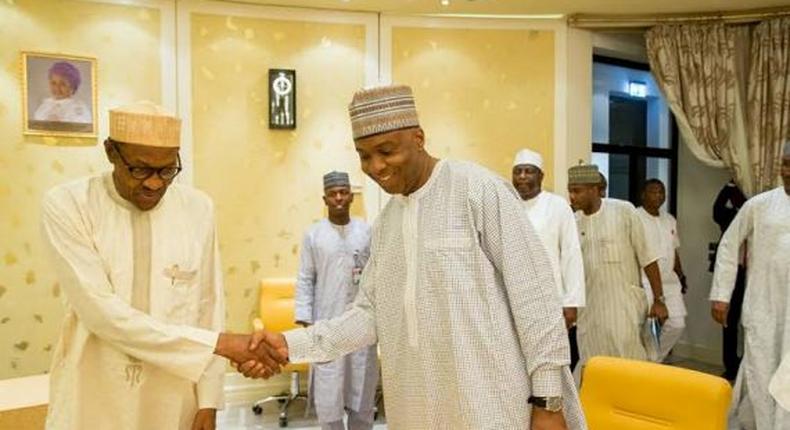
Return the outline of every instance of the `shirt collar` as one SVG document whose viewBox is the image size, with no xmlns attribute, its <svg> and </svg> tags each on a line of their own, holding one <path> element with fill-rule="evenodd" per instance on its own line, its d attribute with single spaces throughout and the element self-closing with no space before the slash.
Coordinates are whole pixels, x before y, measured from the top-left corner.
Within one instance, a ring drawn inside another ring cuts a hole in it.
<svg viewBox="0 0 790 430">
<path fill-rule="evenodd" d="M 401 195 L 400 194 L 393 196 L 396 200 L 404 204 L 406 204 L 412 201 L 417 201 L 427 194 L 434 183 L 440 172 L 445 165 L 444 160 L 438 160 L 436 164 L 433 169 L 429 178 L 424 185 L 414 192 L 407 196 Z"/>
</svg>

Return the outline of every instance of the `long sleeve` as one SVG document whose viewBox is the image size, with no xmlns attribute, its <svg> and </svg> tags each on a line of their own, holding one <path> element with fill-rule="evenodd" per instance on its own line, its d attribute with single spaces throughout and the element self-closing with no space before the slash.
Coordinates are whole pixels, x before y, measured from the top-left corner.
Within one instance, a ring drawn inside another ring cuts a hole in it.
<svg viewBox="0 0 790 430">
<path fill-rule="evenodd" d="M 182 325 L 167 324 L 133 308 L 113 292 L 103 261 L 96 248 L 75 204 L 67 199 L 59 200 L 57 195 L 48 194 L 43 203 L 42 214 L 42 233 L 52 253 L 54 266 L 61 286 L 68 303 L 87 330 L 127 354 L 194 382 L 199 380 L 213 359 L 213 352 L 218 336 L 218 332 Z"/>
<path fill-rule="evenodd" d="M 295 302 L 295 320 L 312 324 L 313 322 L 313 306 L 315 295 L 315 288 L 317 277 L 312 243 L 309 231 L 304 236 L 300 253 L 300 262 L 296 281 Z"/>
<path fill-rule="evenodd" d="M 375 313 L 375 287 L 371 274 L 375 270 L 376 256 L 374 252 L 368 262 L 362 274 L 360 282 L 360 289 L 352 305 L 341 315 L 333 319 L 317 321 L 314 325 L 307 328 L 292 330 L 284 333 L 288 346 L 289 360 L 296 363 L 301 362 L 322 362 L 334 360 L 364 347 L 377 343 L 377 337 Z"/>
<path fill-rule="evenodd" d="M 569 347 L 560 305 L 549 260 L 537 234 L 523 216 L 523 211 L 514 192 L 502 182 L 490 180 L 470 185 L 469 199 L 474 223 L 478 231 L 481 247 L 496 269 L 501 274 L 521 347 L 532 384 L 532 393 L 537 396 L 561 396 L 563 391 L 563 367 L 569 365 Z"/>
<path fill-rule="evenodd" d="M 709 299 L 713 301 L 729 302 L 735 285 L 740 254 L 739 250 L 742 244 L 752 232 L 753 224 L 754 200 L 750 200 L 744 205 L 730 224 L 721 239 L 718 247 L 712 286 Z"/>
<path fill-rule="evenodd" d="M 656 249 L 657 243 L 653 243 L 656 239 L 648 240 L 648 233 L 645 229 L 644 223 L 638 214 L 636 209 L 629 205 L 627 218 L 628 220 L 629 238 L 636 254 L 639 266 L 643 268 L 659 259 L 659 255 Z"/>
<path fill-rule="evenodd" d="M 565 294 L 562 300 L 563 307 L 584 307 L 586 303 L 584 266 L 577 225 L 572 211 L 568 205 L 563 205 L 560 209 L 560 248 L 560 264 L 562 280 Z"/>
<path fill-rule="evenodd" d="M 209 239 L 206 243 L 201 263 L 203 267 L 201 283 L 202 294 L 199 307 L 200 315 L 200 327 L 221 333 L 224 329 L 225 317 L 225 307 L 221 263 L 215 225 Z M 224 381 L 226 362 L 222 357 L 215 356 L 197 384 L 197 391 L 198 407 L 201 409 L 205 408 L 222 409 L 224 405 Z"/>
</svg>

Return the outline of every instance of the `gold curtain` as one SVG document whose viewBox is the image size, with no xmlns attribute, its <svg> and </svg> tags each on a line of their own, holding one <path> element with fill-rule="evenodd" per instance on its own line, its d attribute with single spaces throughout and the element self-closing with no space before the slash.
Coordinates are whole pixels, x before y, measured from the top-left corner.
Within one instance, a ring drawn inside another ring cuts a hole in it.
<svg viewBox="0 0 790 430">
<path fill-rule="evenodd" d="M 790 134 L 790 18 L 779 18 L 765 21 L 753 26 L 718 23 L 656 26 L 646 33 L 647 52 L 652 71 L 675 117 L 684 140 L 696 157 L 708 165 L 729 167 L 736 182 L 749 197 L 778 185 L 781 146 Z"/>
<path fill-rule="evenodd" d="M 790 18 L 781 18 L 762 22 L 755 27 L 751 36 L 750 65 L 747 83 L 747 130 L 751 168 L 755 190 L 764 191 L 779 185 L 782 146 L 790 136 Z"/>
</svg>

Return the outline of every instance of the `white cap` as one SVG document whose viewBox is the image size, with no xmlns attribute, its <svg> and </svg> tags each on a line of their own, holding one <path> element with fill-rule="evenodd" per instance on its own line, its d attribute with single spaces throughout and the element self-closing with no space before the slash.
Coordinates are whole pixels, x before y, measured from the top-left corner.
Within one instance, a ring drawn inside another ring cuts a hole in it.
<svg viewBox="0 0 790 430">
<path fill-rule="evenodd" d="M 516 155 L 513 162 L 513 167 L 526 164 L 535 166 L 541 170 L 543 170 L 543 161 L 542 156 L 538 153 L 534 151 L 527 149 L 521 149 Z"/>
</svg>

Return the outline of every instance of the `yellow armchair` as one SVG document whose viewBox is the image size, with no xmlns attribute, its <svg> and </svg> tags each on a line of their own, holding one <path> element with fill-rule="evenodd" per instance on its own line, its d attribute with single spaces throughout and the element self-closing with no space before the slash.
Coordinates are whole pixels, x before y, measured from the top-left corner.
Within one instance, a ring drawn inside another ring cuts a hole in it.
<svg viewBox="0 0 790 430">
<path fill-rule="evenodd" d="M 266 330 L 274 332 L 284 332 L 298 327 L 295 323 L 294 315 L 295 305 L 295 278 L 268 278 L 261 281 L 260 288 L 259 319 Z M 262 413 L 264 403 L 278 402 L 280 407 L 279 420 L 280 427 L 287 427 L 288 421 L 288 407 L 295 401 L 308 401 L 308 396 L 300 391 L 300 376 L 308 374 L 309 370 L 309 364 L 289 364 L 282 370 L 286 373 L 290 373 L 291 377 L 290 392 L 275 396 L 271 396 L 254 403 L 252 409 L 257 416 Z"/>
<path fill-rule="evenodd" d="M 729 384 L 722 378 L 686 369 L 648 362 L 609 357 L 593 357 L 584 368 L 580 397 L 590 430 L 725 430 L 727 426 L 727 413 L 730 403 L 732 390 Z"/>
</svg>

